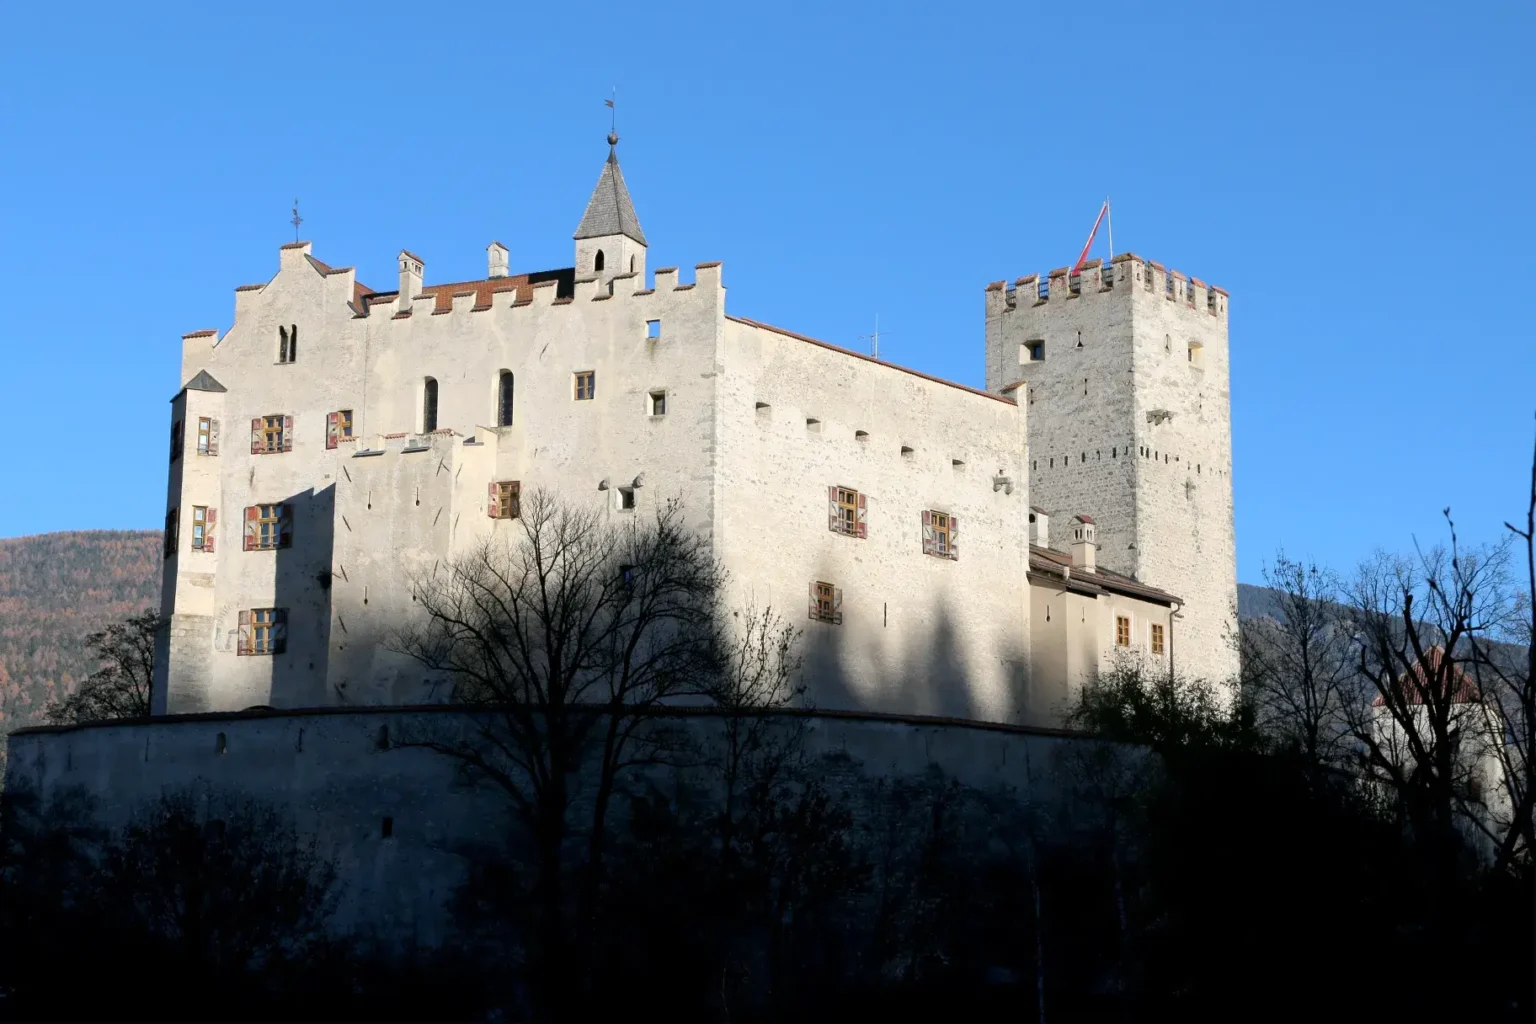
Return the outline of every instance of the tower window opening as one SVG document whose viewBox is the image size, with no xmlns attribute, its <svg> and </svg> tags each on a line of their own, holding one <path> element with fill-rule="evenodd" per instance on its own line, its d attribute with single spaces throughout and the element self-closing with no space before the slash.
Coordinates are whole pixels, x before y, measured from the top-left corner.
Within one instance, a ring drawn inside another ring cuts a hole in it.
<svg viewBox="0 0 1536 1024">
<path fill-rule="evenodd" d="M 595 254 L 593 267 L 594 271 L 599 272 L 603 271 L 605 266 L 605 255 L 603 251 L 599 249 Z"/>
<path fill-rule="evenodd" d="M 1028 342 L 1026 346 L 1028 354 L 1029 361 L 1043 361 L 1045 357 L 1045 349 L 1044 340 Z"/>
<path fill-rule="evenodd" d="M 438 420 L 438 383 L 434 378 L 428 377 L 424 379 L 423 392 L 422 432 L 427 433 L 437 430 Z"/>
<path fill-rule="evenodd" d="M 513 425 L 514 405 L 514 376 L 510 371 L 502 370 L 498 376 L 497 426 L 507 427 Z"/>
</svg>

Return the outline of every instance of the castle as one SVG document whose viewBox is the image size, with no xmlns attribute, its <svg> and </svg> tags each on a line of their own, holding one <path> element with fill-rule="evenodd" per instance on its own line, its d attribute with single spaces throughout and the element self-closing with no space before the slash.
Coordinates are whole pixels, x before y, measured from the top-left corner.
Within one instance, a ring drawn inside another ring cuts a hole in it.
<svg viewBox="0 0 1536 1024">
<path fill-rule="evenodd" d="M 184 335 L 180 390 L 172 401 L 161 642 L 151 701 L 155 713 L 424 703 L 437 683 L 380 641 L 413 611 L 408 579 L 501 532 L 517 530 L 520 496 L 538 487 L 630 517 L 675 498 L 730 574 L 733 603 L 770 606 L 801 624 L 808 696 L 818 707 L 1049 725 L 1076 690 L 1121 655 L 1221 681 L 1234 676 L 1235 578 L 1225 292 L 1130 254 L 985 288 L 986 391 L 971 389 L 728 312 L 721 264 L 698 263 L 689 282 L 674 268 L 647 270 L 647 245 L 610 136 L 608 157 L 575 234 L 574 267 L 512 274 L 508 247 L 491 243 L 483 280 L 428 284 L 423 258 L 402 250 L 397 289 L 377 291 L 315 257 L 306 241 L 283 246 L 273 279 L 237 288 L 233 326 Z"/>
</svg>

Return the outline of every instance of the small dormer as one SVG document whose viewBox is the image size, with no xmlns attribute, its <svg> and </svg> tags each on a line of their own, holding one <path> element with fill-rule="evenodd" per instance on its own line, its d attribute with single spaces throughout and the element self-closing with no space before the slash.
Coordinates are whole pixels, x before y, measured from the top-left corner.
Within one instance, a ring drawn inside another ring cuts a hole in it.
<svg viewBox="0 0 1536 1024">
<path fill-rule="evenodd" d="M 1090 515 L 1078 514 L 1071 521 L 1071 562 L 1074 569 L 1089 572 L 1096 572 L 1096 526 Z"/>
<path fill-rule="evenodd" d="M 616 154 L 617 134 L 609 134 L 610 152 L 574 237 L 576 243 L 575 272 L 576 279 L 597 278 L 605 290 L 614 277 L 637 273 L 644 282 L 647 241 L 638 221 Z"/>
<path fill-rule="evenodd" d="M 504 278 L 509 276 L 509 249 L 498 241 L 493 241 L 487 248 L 488 267 L 487 278 L 492 279 Z"/>
</svg>

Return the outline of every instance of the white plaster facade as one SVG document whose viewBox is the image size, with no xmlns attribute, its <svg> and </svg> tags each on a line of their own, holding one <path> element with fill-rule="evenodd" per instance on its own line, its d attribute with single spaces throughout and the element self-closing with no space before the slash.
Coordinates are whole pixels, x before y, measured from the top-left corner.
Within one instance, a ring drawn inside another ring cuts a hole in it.
<svg viewBox="0 0 1536 1024">
<path fill-rule="evenodd" d="M 152 701 L 156 713 L 429 701 L 435 681 L 379 645 L 384 633 L 413 611 L 406 577 L 518 523 L 488 516 L 488 487 L 501 480 L 602 504 L 609 516 L 642 515 L 675 497 L 731 574 L 736 604 L 770 605 L 804 625 L 808 697 L 820 707 L 1033 723 L 1051 722 L 1072 692 L 1117 653 L 1116 614 L 1135 615 L 1134 649 L 1150 656 L 1151 624 L 1189 631 L 1179 650 L 1202 666 L 1221 662 L 1209 611 L 1186 601 L 1183 614 L 1198 632 L 1171 617 L 1179 584 L 1234 579 L 1225 458 L 1208 454 L 1211 513 L 1195 518 L 1161 492 L 1173 486 L 1145 470 L 1118 490 L 1056 491 L 1029 465 L 1073 435 L 1055 419 L 1045 437 L 993 371 L 1017 322 L 1003 324 L 1002 292 L 987 292 L 988 393 L 940 380 L 728 313 L 720 263 L 699 263 L 689 283 L 673 268 L 645 272 L 645 243 L 612 149 L 575 240 L 576 267 L 508 276 L 505 246 L 490 246 L 485 280 L 427 285 L 424 259 L 403 250 L 398 289 L 378 292 L 313 257 L 308 242 L 284 246 L 272 280 L 238 289 L 232 327 L 186 335 L 172 423 L 185 441 L 170 470 L 168 506 L 179 526 L 166 560 L 163 612 L 168 618 Z M 1164 531 L 1204 528 L 1220 542 L 1172 538 L 1172 552 L 1091 561 L 1095 545 L 1031 546 L 1030 503 L 1040 485 L 1060 515 L 1092 511 L 1104 535 L 1157 547 Z M 279 654 L 242 654 L 237 638 L 241 611 L 283 609 L 287 642 Z M 245 550 L 241 533 L 247 507 L 287 505 L 291 543 L 273 550 Z M 829 488 L 855 488 L 866 501 L 864 537 L 829 530 Z M 924 553 L 923 513 L 954 517 L 957 558 Z M 1225 423 L 1225 305 L 1206 366 Z M 838 589 L 840 622 L 811 618 L 811 595 L 818 580 Z M 192 550 L 193 508 L 217 509 L 213 551 Z M 279 451 L 258 454 L 264 416 L 291 426 Z M 217 453 L 198 446 L 201 419 L 218 422 Z M 1185 558 L 1226 558 L 1205 574 L 1182 571 Z M 332 440 L 333 414 L 350 413 L 351 436 Z M 1160 392 L 1124 400 L 1136 408 L 1174 401 Z M 576 374 L 593 373 L 593 397 L 579 399 Z M 427 379 L 435 382 L 435 424 L 427 421 Z M 512 376 L 511 423 L 500 388 Z"/>
</svg>

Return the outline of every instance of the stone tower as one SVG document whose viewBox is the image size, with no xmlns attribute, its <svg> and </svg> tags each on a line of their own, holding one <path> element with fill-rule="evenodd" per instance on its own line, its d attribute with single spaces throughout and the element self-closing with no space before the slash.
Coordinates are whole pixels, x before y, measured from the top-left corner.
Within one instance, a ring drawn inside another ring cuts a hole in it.
<svg viewBox="0 0 1536 1024">
<path fill-rule="evenodd" d="M 1027 416 L 1030 501 L 1064 522 L 1086 513 L 1096 525 L 1099 565 L 1171 592 L 1183 600 L 1168 639 L 1176 672 L 1226 682 L 1236 676 L 1237 658 L 1230 641 L 1236 627 L 1236 575 L 1231 463 L 1227 293 L 1129 253 L 1107 265 L 1091 260 L 1075 275 L 1062 267 L 1043 281 L 1036 275 L 989 285 L 986 291 L 986 377 L 989 390 L 1015 393 Z"/>
<path fill-rule="evenodd" d="M 574 237 L 576 242 L 575 273 L 577 278 L 597 277 L 605 290 L 615 276 L 635 274 L 644 282 L 647 243 L 639 222 L 616 155 L 617 134 L 609 134 L 610 151 Z"/>
</svg>

